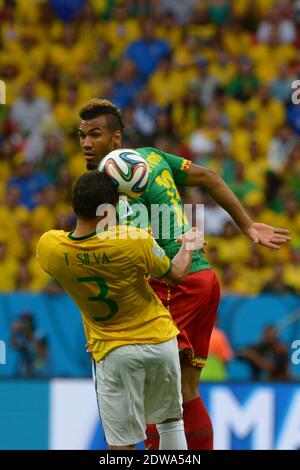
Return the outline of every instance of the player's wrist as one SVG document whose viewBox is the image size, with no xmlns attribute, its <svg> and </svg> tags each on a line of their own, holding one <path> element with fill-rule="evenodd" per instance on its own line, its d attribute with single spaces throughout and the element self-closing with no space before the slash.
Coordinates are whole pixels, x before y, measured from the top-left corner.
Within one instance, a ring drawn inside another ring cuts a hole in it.
<svg viewBox="0 0 300 470">
<path fill-rule="evenodd" d="M 246 220 L 242 223 L 238 224 L 239 227 L 242 232 L 247 234 L 249 230 L 253 227 L 254 223 L 255 222 L 250 219 Z"/>
</svg>

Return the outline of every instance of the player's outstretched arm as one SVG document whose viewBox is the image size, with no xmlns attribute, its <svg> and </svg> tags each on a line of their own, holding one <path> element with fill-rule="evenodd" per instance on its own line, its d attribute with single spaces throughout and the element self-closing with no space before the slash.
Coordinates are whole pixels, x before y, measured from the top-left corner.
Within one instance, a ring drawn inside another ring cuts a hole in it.
<svg viewBox="0 0 300 470">
<path fill-rule="evenodd" d="M 268 225 L 253 222 L 240 202 L 222 178 L 213 171 L 195 164 L 191 164 L 185 183 L 186 186 L 200 186 L 205 189 L 216 202 L 228 212 L 244 234 L 250 238 L 255 243 L 271 248 L 276 249 L 280 248 L 280 244 L 290 241 L 292 239 L 288 236 L 289 231 L 285 229 L 277 228 Z"/>
<path fill-rule="evenodd" d="M 181 244 L 181 248 L 172 261 L 172 266 L 168 274 L 164 279 L 165 281 L 175 285 L 183 283 L 188 275 L 191 264 L 194 251 L 202 248 L 203 244 L 203 235 L 197 228 L 193 227 L 189 231 L 182 235 L 177 241 Z"/>
</svg>

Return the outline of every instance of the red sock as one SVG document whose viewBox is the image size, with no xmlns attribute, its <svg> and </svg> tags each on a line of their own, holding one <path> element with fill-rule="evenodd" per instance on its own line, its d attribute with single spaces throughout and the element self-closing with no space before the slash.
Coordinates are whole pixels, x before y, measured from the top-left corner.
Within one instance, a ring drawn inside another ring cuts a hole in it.
<svg viewBox="0 0 300 470">
<path fill-rule="evenodd" d="M 183 403 L 183 417 L 186 437 L 189 450 L 213 450 L 213 429 L 211 421 L 205 406 L 200 396 L 187 402 Z"/>
<path fill-rule="evenodd" d="M 147 427 L 146 431 L 147 437 L 145 441 L 144 440 L 145 448 L 151 451 L 154 450 L 159 450 L 159 434 L 158 432 L 155 424 L 149 424 L 151 425 L 147 425 Z"/>
</svg>

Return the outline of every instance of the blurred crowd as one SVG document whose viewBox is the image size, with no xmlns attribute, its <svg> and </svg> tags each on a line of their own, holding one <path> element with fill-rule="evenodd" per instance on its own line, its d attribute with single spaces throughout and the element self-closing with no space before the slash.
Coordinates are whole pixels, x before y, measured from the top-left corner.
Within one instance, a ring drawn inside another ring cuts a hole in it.
<svg viewBox="0 0 300 470">
<path fill-rule="evenodd" d="M 35 377 L 48 377 L 52 375 L 52 371 L 50 355 L 48 349 L 48 342 L 47 337 L 43 331 L 36 330 L 35 319 L 32 313 L 28 311 L 23 311 L 15 321 L 11 324 L 11 345 L 16 351 L 18 356 L 14 373 L 15 376 L 24 378 Z"/>
<path fill-rule="evenodd" d="M 75 225 L 70 202 L 73 181 L 86 170 L 78 143 L 78 109 L 85 100 L 95 96 L 109 98 L 122 109 L 125 123 L 124 147 L 151 146 L 188 158 L 219 173 L 246 207 L 255 220 L 290 229 L 294 241 L 277 253 L 253 246 L 237 229 L 227 214 L 199 189 L 184 192 L 184 202 L 205 203 L 205 230 L 208 256 L 219 274 L 224 293 L 257 294 L 261 292 L 300 293 L 300 106 L 292 103 L 293 81 L 300 78 L 300 0 L 137 0 L 133 1 L 105 0 L 48 1 L 42 0 L 0 0 L 0 79 L 6 82 L 8 106 L 0 106 L 0 293 L 14 290 L 59 292 L 59 287 L 42 272 L 35 258 L 35 244 L 41 233 L 52 228 L 70 230 Z"/>
</svg>

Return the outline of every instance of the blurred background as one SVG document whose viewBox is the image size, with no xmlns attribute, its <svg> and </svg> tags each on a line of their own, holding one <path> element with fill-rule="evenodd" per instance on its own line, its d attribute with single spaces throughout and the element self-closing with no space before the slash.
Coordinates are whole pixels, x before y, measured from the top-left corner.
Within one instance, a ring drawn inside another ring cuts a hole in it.
<svg viewBox="0 0 300 470">
<path fill-rule="evenodd" d="M 222 299 L 211 343 L 209 359 L 201 389 L 214 423 L 216 448 L 240 449 L 265 448 L 300 448 L 300 211 L 300 106 L 292 102 L 293 82 L 300 79 L 300 0 L 0 0 L 0 77 L 7 85 L 7 105 L 0 107 L 0 449 L 35 448 L 107 448 L 98 421 L 89 361 L 79 312 L 60 287 L 42 271 L 35 257 L 35 245 L 42 232 L 53 228 L 71 230 L 75 222 L 70 203 L 73 181 L 86 170 L 78 142 L 78 108 L 88 99 L 96 96 L 112 100 L 121 108 L 125 122 L 124 147 L 152 146 L 190 159 L 219 173 L 247 208 L 254 220 L 289 229 L 293 238 L 289 246 L 273 251 L 252 245 L 239 231 L 229 216 L 200 189 L 181 190 L 185 203 L 205 204 L 205 230 L 208 256 L 222 283 Z"/>
</svg>

